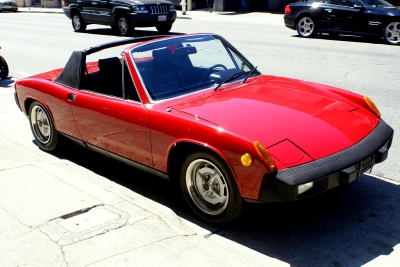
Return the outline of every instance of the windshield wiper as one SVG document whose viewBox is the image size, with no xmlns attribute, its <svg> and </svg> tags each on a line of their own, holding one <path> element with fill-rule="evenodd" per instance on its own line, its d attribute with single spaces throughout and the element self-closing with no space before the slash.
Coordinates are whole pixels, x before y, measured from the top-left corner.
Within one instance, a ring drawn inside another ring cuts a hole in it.
<svg viewBox="0 0 400 267">
<path fill-rule="evenodd" d="M 254 72 L 257 68 L 259 66 L 254 67 L 251 71 L 250 71 L 246 77 L 242 82 L 243 83 L 245 83 L 247 80 Z"/>
<path fill-rule="evenodd" d="M 232 80 L 246 73 L 244 71 L 240 71 L 240 72 L 235 73 L 230 76 L 219 84 L 213 89 L 215 91 L 223 84 Z"/>
</svg>

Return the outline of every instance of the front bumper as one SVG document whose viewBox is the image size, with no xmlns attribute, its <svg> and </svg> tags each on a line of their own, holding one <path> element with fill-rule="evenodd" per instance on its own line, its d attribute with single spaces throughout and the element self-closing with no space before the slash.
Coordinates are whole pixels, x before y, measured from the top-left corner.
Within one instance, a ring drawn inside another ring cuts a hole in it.
<svg viewBox="0 0 400 267">
<path fill-rule="evenodd" d="M 10 5 L 1 5 L 0 7 L 0 11 L 10 11 L 17 12 L 18 10 L 18 6 Z"/>
<path fill-rule="evenodd" d="M 343 184 L 349 183 L 353 181 L 365 172 L 371 169 L 376 164 L 382 162 L 387 158 L 389 149 L 391 145 L 394 131 L 391 127 L 381 120 L 377 127 L 367 136 L 355 145 L 337 153 L 321 159 L 273 173 L 265 174 L 263 180 L 260 191 L 258 202 L 266 203 L 275 202 L 284 202 L 293 201 L 311 196 L 328 190 Z M 302 194 L 298 194 L 298 187 L 309 182 L 314 182 L 313 188 Z"/>
<path fill-rule="evenodd" d="M 160 24 L 166 24 L 170 25 L 173 24 L 176 19 L 177 16 L 175 11 L 164 14 L 160 14 L 140 13 L 130 13 L 129 16 L 131 22 L 134 27 L 153 27 Z M 165 20 L 160 21 L 161 16 L 162 17 L 165 16 Z"/>
</svg>

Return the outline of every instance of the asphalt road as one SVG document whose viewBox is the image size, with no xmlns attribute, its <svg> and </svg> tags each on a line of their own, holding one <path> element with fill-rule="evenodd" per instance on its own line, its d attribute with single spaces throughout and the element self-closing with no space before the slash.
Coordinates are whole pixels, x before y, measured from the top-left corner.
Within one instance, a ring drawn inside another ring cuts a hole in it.
<svg viewBox="0 0 400 267">
<path fill-rule="evenodd" d="M 70 144 L 70 149 L 62 149 L 56 156 L 72 161 L 171 208 L 179 215 L 218 234 L 269 256 L 278 258 L 295 266 L 360 266 L 381 255 L 388 255 L 394 246 L 400 243 L 400 214 L 399 210 L 400 190 L 399 186 L 365 175 L 360 180 L 327 193 L 298 203 L 263 205 L 246 205 L 241 217 L 230 225 L 218 228 L 201 222 L 190 212 L 180 196 L 169 183 L 146 174 L 147 179 L 134 179 L 135 175 L 143 177 L 142 173 L 117 162 L 111 162 L 101 156 Z M 210 18 L 205 20 L 177 20 L 172 29 L 173 33 L 214 32 L 224 36 L 265 73 L 314 81 L 344 88 L 366 95 L 373 99 L 380 109 L 382 116 L 395 130 L 395 139 L 387 161 L 375 167 L 372 174 L 400 182 L 399 144 L 400 116 L 399 106 L 400 100 L 398 67 L 400 47 L 388 46 L 381 41 L 348 36 L 332 39 L 326 36 L 316 39 L 302 39 L 279 23 L 244 22 L 236 18 L 214 21 Z M 15 78 L 64 66 L 72 51 L 117 39 L 108 26 L 89 26 L 87 33 L 74 33 L 68 20 L 64 15 L 48 14 L 7 14 L 0 15 L 0 54 L 6 58 L 11 71 L 10 75 Z M 141 36 L 158 34 L 154 28 L 136 30 L 133 36 Z M 12 80 L 0 81 L 0 89 L 11 84 Z M 9 112 L 19 112 L 15 109 Z"/>
</svg>

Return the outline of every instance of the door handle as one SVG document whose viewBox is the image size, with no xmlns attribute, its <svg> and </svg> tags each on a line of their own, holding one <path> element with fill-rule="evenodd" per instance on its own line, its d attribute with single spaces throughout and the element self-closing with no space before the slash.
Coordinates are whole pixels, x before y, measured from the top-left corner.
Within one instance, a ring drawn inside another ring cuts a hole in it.
<svg viewBox="0 0 400 267">
<path fill-rule="evenodd" d="M 92 5 L 97 5 L 97 3 L 96 2 L 92 2 Z"/>
<path fill-rule="evenodd" d="M 76 99 L 76 95 L 71 93 L 69 93 L 68 96 L 68 100 L 72 102 L 74 102 Z"/>
<path fill-rule="evenodd" d="M 333 9 L 326 9 L 324 10 L 330 13 L 332 10 Z"/>
</svg>

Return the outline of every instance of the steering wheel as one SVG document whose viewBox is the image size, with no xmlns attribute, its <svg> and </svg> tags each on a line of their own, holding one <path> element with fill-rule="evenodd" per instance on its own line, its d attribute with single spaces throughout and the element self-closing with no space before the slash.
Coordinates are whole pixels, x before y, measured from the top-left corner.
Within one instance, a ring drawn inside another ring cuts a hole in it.
<svg viewBox="0 0 400 267">
<path fill-rule="evenodd" d="M 218 70 L 215 69 L 220 68 L 224 69 L 222 70 L 227 70 L 227 67 L 221 64 L 217 64 L 215 65 L 214 65 L 207 69 L 202 76 L 199 83 L 202 83 L 208 81 L 210 75 Z"/>
</svg>

